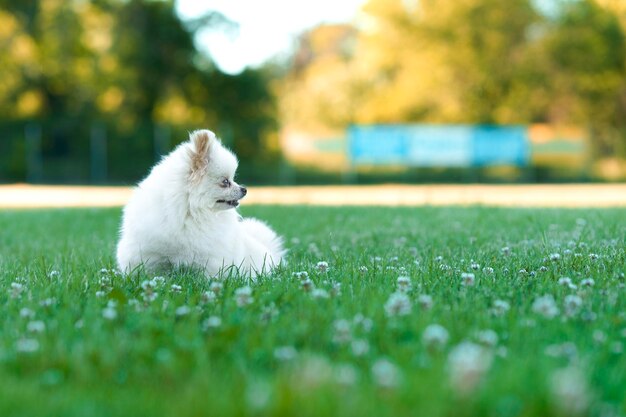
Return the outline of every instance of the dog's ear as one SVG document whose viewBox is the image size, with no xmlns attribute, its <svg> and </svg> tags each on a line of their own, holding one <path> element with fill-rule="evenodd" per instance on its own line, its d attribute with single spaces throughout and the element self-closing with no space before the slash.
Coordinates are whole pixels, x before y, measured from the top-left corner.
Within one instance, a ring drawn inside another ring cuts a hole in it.
<svg viewBox="0 0 626 417">
<path fill-rule="evenodd" d="M 190 140 L 192 147 L 190 156 L 191 158 L 191 175 L 201 173 L 206 167 L 208 163 L 209 151 L 212 139 L 214 139 L 214 134 L 207 130 L 198 130 L 191 133 Z"/>
</svg>

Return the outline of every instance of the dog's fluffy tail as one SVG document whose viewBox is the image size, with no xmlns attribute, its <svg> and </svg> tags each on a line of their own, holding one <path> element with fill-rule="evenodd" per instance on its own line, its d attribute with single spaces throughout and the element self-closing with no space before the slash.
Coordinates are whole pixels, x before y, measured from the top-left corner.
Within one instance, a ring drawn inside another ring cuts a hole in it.
<svg viewBox="0 0 626 417">
<path fill-rule="evenodd" d="M 283 238 L 279 236 L 266 224 L 262 221 L 254 218 L 247 218 L 243 220 L 243 226 L 247 231 L 249 236 L 253 236 L 258 241 L 268 249 L 268 260 L 275 265 L 277 265 L 282 262 L 286 252 L 284 245 Z"/>
</svg>

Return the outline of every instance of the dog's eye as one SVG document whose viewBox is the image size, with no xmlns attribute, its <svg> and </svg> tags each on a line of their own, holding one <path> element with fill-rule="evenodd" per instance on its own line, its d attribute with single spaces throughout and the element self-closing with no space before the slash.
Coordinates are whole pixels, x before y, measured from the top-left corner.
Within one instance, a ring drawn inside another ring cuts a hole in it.
<svg viewBox="0 0 626 417">
<path fill-rule="evenodd" d="M 230 186 L 231 185 L 229 180 L 226 178 L 224 178 L 221 183 L 220 185 L 224 188 L 226 188 Z"/>
</svg>

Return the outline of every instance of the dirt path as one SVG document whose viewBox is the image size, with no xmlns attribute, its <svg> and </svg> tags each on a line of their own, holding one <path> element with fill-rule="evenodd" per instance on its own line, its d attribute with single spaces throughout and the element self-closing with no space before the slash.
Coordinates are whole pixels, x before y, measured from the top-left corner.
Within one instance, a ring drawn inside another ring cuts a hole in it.
<svg viewBox="0 0 626 417">
<path fill-rule="evenodd" d="M 498 206 L 529 207 L 626 207 L 626 184 L 512 185 L 384 185 L 362 186 L 307 186 L 285 187 L 251 187 L 243 204 L 284 204 L 337 205 L 375 205 L 398 206 L 441 205 L 470 205 L 474 204 Z M 52 186 L 16 185 L 0 185 L 0 208 L 71 207 L 103 207 L 124 205 L 133 189 L 126 187 Z"/>
</svg>

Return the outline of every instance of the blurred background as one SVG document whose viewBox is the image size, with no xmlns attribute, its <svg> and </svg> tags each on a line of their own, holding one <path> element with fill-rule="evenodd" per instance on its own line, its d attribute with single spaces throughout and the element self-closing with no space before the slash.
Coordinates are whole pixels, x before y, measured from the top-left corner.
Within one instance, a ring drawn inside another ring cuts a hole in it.
<svg viewBox="0 0 626 417">
<path fill-rule="evenodd" d="M 212 128 L 240 158 L 239 181 L 249 184 L 304 184 L 402 182 L 526 182 L 621 181 L 626 179 L 626 0 L 362 0 L 293 2 L 240 0 L 199 2 L 191 0 L 0 0 L 0 183 L 131 184 L 145 176 L 151 166 L 197 128 Z"/>
</svg>

